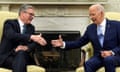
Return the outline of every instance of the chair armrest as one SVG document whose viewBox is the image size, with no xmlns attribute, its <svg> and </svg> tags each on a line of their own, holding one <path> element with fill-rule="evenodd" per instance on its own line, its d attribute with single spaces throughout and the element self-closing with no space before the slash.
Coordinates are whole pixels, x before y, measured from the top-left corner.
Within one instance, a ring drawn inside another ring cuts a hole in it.
<svg viewBox="0 0 120 72">
<path fill-rule="evenodd" d="M 88 43 L 88 44 L 81 48 L 81 60 L 79 66 L 83 66 L 84 62 L 90 58 L 93 54 L 93 51 L 91 43 Z"/>
<path fill-rule="evenodd" d="M 83 47 L 82 48 L 81 50 L 85 50 L 83 51 L 88 52 L 92 50 L 91 48 L 93 48 L 91 44 L 92 43 L 89 43 Z"/>
<path fill-rule="evenodd" d="M 86 52 L 83 50 L 81 50 L 81 60 L 79 65 L 80 67 L 83 66 L 83 65 L 85 61 L 86 56 Z"/>
<path fill-rule="evenodd" d="M 36 52 L 35 54 L 34 52 L 33 57 L 35 61 L 36 65 L 40 66 L 40 62 L 39 62 Z"/>
</svg>

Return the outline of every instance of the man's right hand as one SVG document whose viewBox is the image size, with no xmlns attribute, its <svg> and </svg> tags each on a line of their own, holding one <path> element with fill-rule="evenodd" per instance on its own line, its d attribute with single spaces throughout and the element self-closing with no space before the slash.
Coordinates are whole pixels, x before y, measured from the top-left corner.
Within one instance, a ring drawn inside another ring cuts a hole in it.
<svg viewBox="0 0 120 72">
<path fill-rule="evenodd" d="M 61 36 L 62 35 L 59 35 L 59 39 L 55 40 L 52 40 L 51 43 L 53 47 L 63 47 L 63 40 Z"/>
<path fill-rule="evenodd" d="M 38 35 L 31 35 L 30 39 L 34 41 L 35 42 L 39 43 L 40 45 L 44 46 L 48 43 L 46 41 L 42 36 L 42 34 Z"/>
</svg>

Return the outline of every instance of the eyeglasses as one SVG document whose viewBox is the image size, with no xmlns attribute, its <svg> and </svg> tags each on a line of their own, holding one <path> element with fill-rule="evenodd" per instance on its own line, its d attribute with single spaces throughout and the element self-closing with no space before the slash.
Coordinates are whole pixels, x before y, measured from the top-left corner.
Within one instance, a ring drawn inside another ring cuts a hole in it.
<svg viewBox="0 0 120 72">
<path fill-rule="evenodd" d="M 28 14 L 31 16 L 35 16 L 34 13 L 30 13 L 26 11 L 24 12 Z"/>
</svg>

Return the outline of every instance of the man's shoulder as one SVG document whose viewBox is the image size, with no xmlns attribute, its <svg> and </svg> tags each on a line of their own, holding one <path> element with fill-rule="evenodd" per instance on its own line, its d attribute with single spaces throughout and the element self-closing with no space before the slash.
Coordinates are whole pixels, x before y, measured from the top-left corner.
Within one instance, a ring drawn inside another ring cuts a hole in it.
<svg viewBox="0 0 120 72">
<path fill-rule="evenodd" d="M 116 20 L 111 20 L 107 19 L 107 23 L 108 22 L 112 24 L 120 24 L 120 21 Z"/>
<path fill-rule="evenodd" d="M 5 22 L 5 23 L 8 22 L 17 22 L 17 19 L 7 19 Z"/>
<path fill-rule="evenodd" d="M 107 20 L 107 25 L 109 25 L 114 28 L 115 26 L 115 28 L 119 28 L 120 30 L 120 21 L 116 20 Z"/>
<path fill-rule="evenodd" d="M 87 28 L 92 28 L 96 27 L 96 24 L 92 23 L 90 24 L 89 24 Z"/>
<path fill-rule="evenodd" d="M 4 23 L 5 26 L 16 26 L 18 23 L 17 19 L 7 19 Z"/>
</svg>

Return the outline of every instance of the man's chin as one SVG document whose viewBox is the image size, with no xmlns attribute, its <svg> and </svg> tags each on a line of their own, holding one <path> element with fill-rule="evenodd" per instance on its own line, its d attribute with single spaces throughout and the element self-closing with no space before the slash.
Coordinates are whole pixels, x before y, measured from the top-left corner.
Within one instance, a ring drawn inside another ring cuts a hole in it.
<svg viewBox="0 0 120 72">
<path fill-rule="evenodd" d="M 27 24 L 31 24 L 31 21 L 30 21 L 28 22 L 27 23 Z"/>
</svg>

